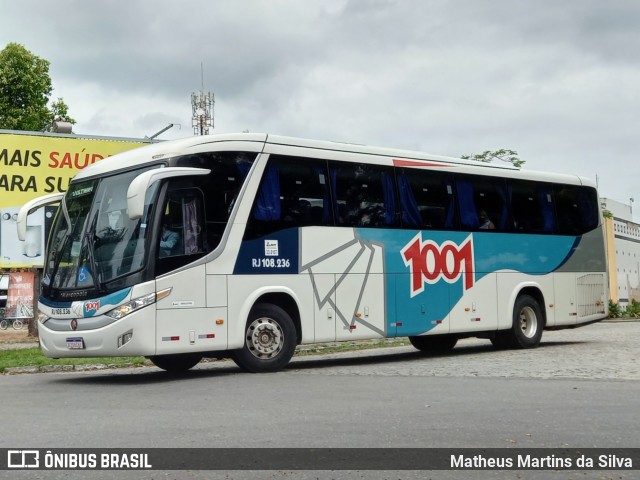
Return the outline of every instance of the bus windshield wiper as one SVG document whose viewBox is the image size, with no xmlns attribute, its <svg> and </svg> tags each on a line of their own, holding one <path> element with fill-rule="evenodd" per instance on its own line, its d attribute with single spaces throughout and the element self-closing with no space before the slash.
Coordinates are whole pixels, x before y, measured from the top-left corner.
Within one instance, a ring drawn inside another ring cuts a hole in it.
<svg viewBox="0 0 640 480">
<path fill-rule="evenodd" d="M 85 237 L 88 253 L 88 257 L 91 268 L 95 281 L 96 286 L 99 293 L 104 292 L 104 283 L 102 279 L 102 272 L 98 267 L 97 263 L 95 259 L 95 236 L 91 233 L 87 233 Z"/>
<path fill-rule="evenodd" d="M 96 240 L 95 231 L 95 227 L 97 223 L 98 215 L 96 213 L 88 229 L 85 234 L 85 240 L 87 247 L 90 266 L 98 292 L 100 293 L 104 292 L 104 284 L 101 270 L 98 267 L 95 257 L 95 244 Z"/>
</svg>

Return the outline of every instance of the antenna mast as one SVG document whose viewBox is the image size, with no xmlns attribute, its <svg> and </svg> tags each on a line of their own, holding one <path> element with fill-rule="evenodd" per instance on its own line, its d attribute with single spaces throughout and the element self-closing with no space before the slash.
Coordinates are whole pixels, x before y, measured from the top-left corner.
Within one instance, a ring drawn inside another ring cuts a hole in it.
<svg viewBox="0 0 640 480">
<path fill-rule="evenodd" d="M 200 91 L 191 95 L 192 111 L 192 124 L 194 131 L 194 135 L 205 135 L 209 134 L 209 130 L 214 128 L 213 106 L 215 102 L 213 92 L 204 92 L 204 82 L 203 65 L 201 62 L 201 84 L 202 86 Z"/>
</svg>

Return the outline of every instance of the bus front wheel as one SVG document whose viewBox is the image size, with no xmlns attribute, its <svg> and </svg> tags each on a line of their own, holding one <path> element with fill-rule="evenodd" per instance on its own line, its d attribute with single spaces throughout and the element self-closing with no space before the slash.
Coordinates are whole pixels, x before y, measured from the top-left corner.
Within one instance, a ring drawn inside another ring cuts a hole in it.
<svg viewBox="0 0 640 480">
<path fill-rule="evenodd" d="M 276 371 L 286 366 L 294 354 L 296 345 L 296 334 L 294 324 L 288 313 L 280 307 L 270 304 L 257 304 L 252 309 L 246 325 L 243 349 L 233 351 L 232 358 L 237 365 L 246 371 L 254 373 Z"/>
<path fill-rule="evenodd" d="M 158 367 L 168 372 L 177 373 L 186 371 L 192 368 L 202 360 L 202 356 L 195 354 L 172 354 L 168 355 L 162 355 L 147 357 L 151 362 Z"/>
<path fill-rule="evenodd" d="M 536 299 L 529 295 L 524 294 L 519 296 L 514 305 L 512 329 L 497 332 L 495 337 L 491 340 L 494 345 L 500 348 L 508 347 L 515 348 L 534 348 L 539 345 L 543 331 L 544 325 L 544 320 L 540 306 Z"/>
</svg>

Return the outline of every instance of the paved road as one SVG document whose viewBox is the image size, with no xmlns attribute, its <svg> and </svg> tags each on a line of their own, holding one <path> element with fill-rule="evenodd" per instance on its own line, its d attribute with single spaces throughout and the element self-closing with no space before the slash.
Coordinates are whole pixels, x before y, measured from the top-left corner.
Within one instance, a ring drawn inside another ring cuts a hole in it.
<svg viewBox="0 0 640 480">
<path fill-rule="evenodd" d="M 337 355 L 296 359 L 286 371 L 274 374 L 245 375 L 229 362 L 207 363 L 179 379 L 150 368 L 77 373 L 0 376 L 0 402 L 4 407 L 0 447 L 47 448 L 80 447 L 385 447 L 640 447 L 640 364 L 639 360 L 640 322 L 601 323 L 575 330 L 545 333 L 541 348 L 524 351 L 495 351 L 487 341 L 463 340 L 450 355 L 424 356 L 407 347 Z M 138 473 L 93 472 L 72 478 L 296 478 L 518 478 L 637 478 L 638 472 L 626 472 L 196 472 Z M 68 472 L 29 472 L 30 476 L 12 473 L 11 478 L 69 478 Z M 13 403 L 23 408 L 6 408 Z"/>
</svg>

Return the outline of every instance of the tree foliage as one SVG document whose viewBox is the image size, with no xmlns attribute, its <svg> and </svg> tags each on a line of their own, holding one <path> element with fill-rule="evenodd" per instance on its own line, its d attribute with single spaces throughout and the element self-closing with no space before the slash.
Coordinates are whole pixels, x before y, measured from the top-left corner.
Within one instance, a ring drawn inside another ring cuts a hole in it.
<svg viewBox="0 0 640 480">
<path fill-rule="evenodd" d="M 0 53 L 0 129 L 43 131 L 50 130 L 54 120 L 59 120 L 76 123 L 68 114 L 68 107 L 61 98 L 54 102 L 50 109 L 47 105 L 52 92 L 52 85 L 49 73 L 49 62 L 33 54 L 20 44 L 10 42 Z"/>
<path fill-rule="evenodd" d="M 501 149 L 494 151 L 485 151 L 479 154 L 467 155 L 460 156 L 462 159 L 466 159 L 488 163 L 497 160 L 513 164 L 516 167 L 520 167 L 527 161 L 519 159 L 517 151 L 506 149 Z"/>
<path fill-rule="evenodd" d="M 55 121 L 69 122 L 68 123 L 74 124 L 77 122 L 69 116 L 68 112 L 69 108 L 64 101 L 60 96 L 56 101 L 52 102 L 50 110 L 50 125 Z"/>
</svg>

